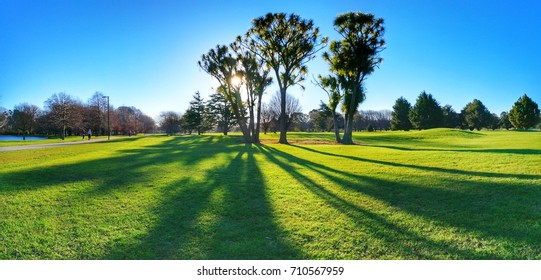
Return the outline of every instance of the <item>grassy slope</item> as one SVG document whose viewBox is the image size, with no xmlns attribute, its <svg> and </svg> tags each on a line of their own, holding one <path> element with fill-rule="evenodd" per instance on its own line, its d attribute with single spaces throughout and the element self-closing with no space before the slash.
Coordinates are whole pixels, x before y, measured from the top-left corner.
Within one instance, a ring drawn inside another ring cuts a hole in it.
<svg viewBox="0 0 541 280">
<path fill-rule="evenodd" d="M 470 132 L 438 129 L 429 131 L 362 133 L 355 135 L 360 145 L 352 146 L 330 145 L 284 145 L 270 144 L 248 147 L 238 143 L 236 137 L 202 136 L 130 138 L 114 142 L 26 151 L 0 153 L 0 259 L 307 259 L 541 259 L 541 132 Z M 300 134 L 290 134 L 290 140 L 333 140 L 333 134 Z M 264 139 L 276 139 L 276 135 L 266 135 Z"/>
</svg>

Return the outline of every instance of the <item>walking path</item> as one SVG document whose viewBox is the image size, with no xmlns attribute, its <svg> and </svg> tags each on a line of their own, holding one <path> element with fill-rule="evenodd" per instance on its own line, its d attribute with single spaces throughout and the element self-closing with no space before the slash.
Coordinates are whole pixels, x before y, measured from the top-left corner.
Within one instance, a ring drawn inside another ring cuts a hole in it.
<svg viewBox="0 0 541 280">
<path fill-rule="evenodd" d="M 81 141 L 71 142 L 66 142 L 52 143 L 42 144 L 28 145 L 14 146 L 0 147 L 0 152 L 10 151 L 25 150 L 37 149 L 50 147 L 65 146 L 70 145 L 85 144 L 103 141 L 107 141 L 107 138 L 96 138 L 94 139 Z"/>
</svg>

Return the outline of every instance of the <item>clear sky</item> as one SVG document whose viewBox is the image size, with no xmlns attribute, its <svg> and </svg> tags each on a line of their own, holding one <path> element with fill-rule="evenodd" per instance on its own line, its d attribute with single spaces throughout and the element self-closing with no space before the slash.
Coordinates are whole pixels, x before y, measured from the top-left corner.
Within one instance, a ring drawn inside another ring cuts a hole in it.
<svg viewBox="0 0 541 280">
<path fill-rule="evenodd" d="M 217 83 L 196 65 L 201 55 L 218 44 L 228 44 L 250 27 L 252 19 L 270 12 L 294 12 L 305 18 L 313 19 L 324 35 L 337 39 L 332 23 L 336 15 L 349 11 L 370 12 L 385 19 L 387 48 L 382 54 L 384 62 L 367 81 L 367 98 L 360 109 L 390 109 L 398 97 L 405 96 L 412 104 L 422 90 L 432 93 L 441 105 L 450 104 L 458 111 L 475 98 L 480 99 L 490 111 L 497 113 L 508 109 L 525 92 L 541 106 L 541 0 L 493 0 L 489 1 L 463 0 L 444 1 L 422 0 L 399 1 L 373 0 L 305 0 L 168 1 L 164 0 L 2 0 L 0 7 L 0 106 L 9 109 L 23 101 L 43 107 L 43 102 L 54 93 L 65 92 L 85 102 L 96 90 L 110 96 L 111 104 L 134 106 L 153 117 L 166 110 L 184 112 L 194 91 L 200 91 L 204 97 L 210 94 Z M 299 99 L 305 112 L 318 107 L 319 102 L 327 96 L 310 83 L 311 75 L 326 74 L 328 67 L 318 54 L 318 59 L 308 64 L 310 78 L 305 82 L 306 91 L 293 87 L 290 92 Z M 271 94 L 277 90 L 275 85 L 267 91 Z"/>
</svg>

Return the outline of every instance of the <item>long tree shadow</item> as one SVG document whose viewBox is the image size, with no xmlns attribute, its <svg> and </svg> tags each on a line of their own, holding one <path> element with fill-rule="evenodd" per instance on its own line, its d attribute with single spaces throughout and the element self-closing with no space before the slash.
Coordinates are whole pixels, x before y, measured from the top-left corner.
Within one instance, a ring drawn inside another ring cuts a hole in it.
<svg viewBox="0 0 541 280">
<path fill-rule="evenodd" d="M 385 241 L 389 248 L 397 249 L 406 258 L 439 258 L 484 259 L 519 258 L 527 251 L 529 256 L 539 256 L 540 247 L 538 242 L 541 236 L 535 225 L 530 223 L 539 218 L 539 186 L 532 186 L 527 183 L 515 186 L 519 189 L 512 198 L 506 193 L 510 186 L 500 184 L 475 182 L 475 189 L 464 192 L 438 188 L 430 188 L 407 183 L 397 182 L 346 172 L 295 156 L 265 145 L 262 150 L 268 159 L 293 175 L 307 188 L 330 203 L 334 207 L 358 222 L 358 228 L 371 228 L 373 234 Z M 505 253 L 493 253 L 474 249 L 466 249 L 453 243 L 432 240 L 390 222 L 368 210 L 348 202 L 296 170 L 293 163 L 318 173 L 337 186 L 367 195 L 412 214 L 445 226 L 461 228 L 472 233 L 480 233 L 485 239 L 505 239 L 509 247 L 505 248 Z M 461 184 L 458 180 L 450 184 Z M 391 231 L 395 234 L 383 234 Z"/>
<path fill-rule="evenodd" d="M 104 259 L 293 259 L 298 258 L 299 253 L 293 245 L 288 243 L 275 221 L 267 196 L 262 174 L 253 156 L 252 146 L 239 147 L 228 149 L 237 153 L 226 165 L 206 171 L 204 181 L 195 181 L 190 178 L 184 178 L 165 187 L 162 194 L 163 201 L 152 210 L 158 219 L 154 227 L 141 237 L 122 244 L 110 244 L 110 250 Z M 194 157 L 198 152 L 193 150 Z"/>
<path fill-rule="evenodd" d="M 419 151 L 442 152 L 458 152 L 481 153 L 509 154 L 528 155 L 532 155 L 541 154 L 541 150 L 537 149 L 503 149 L 505 148 L 499 149 L 469 149 L 464 147 L 460 148 L 451 148 L 447 149 L 435 148 L 421 148 L 403 147 L 395 145 L 367 144 L 366 146 L 396 150 L 403 151 Z"/>
<path fill-rule="evenodd" d="M 235 139 L 224 140 L 210 136 L 200 137 L 175 137 L 153 145 L 148 145 L 142 148 L 128 148 L 116 151 L 109 157 L 39 168 L 28 168 L 0 175 L 0 194 L 8 196 L 35 193 L 39 195 L 40 190 L 55 189 L 55 204 L 62 204 L 47 210 L 64 219 L 62 227 L 54 232 L 58 239 L 71 239 L 69 247 L 82 250 L 65 256 L 65 252 L 57 252 L 34 247 L 32 255 L 16 254 L 23 258 L 132 259 L 270 259 L 297 258 L 299 253 L 295 247 L 287 243 L 274 219 L 265 190 L 265 184 L 250 147 L 245 147 L 236 143 Z M 126 213 L 122 207 L 129 196 L 140 196 L 140 192 L 152 196 L 142 198 L 151 202 L 147 206 L 132 206 L 138 211 L 147 207 L 143 222 L 137 223 L 137 213 Z M 220 158 L 229 160 L 214 163 L 202 174 L 196 174 L 195 166 L 206 160 Z M 100 218 L 88 213 L 81 213 L 80 207 L 74 210 L 68 206 L 77 203 L 100 213 Z M 100 204 L 118 204 L 120 213 L 101 212 Z M 85 235 L 95 235 L 104 231 L 104 242 L 91 242 L 80 236 Z M 161 166 L 175 167 L 179 171 L 172 174 L 160 173 Z M 81 222 L 81 215 L 100 220 L 100 225 L 93 225 L 91 221 Z M 80 248 L 98 245 L 89 253 Z M 14 257 L 16 253 L 9 251 L 4 255 L 9 258 Z M 108 237 L 110 231 L 122 233 Z M 4 233 L 3 238 L 14 239 Z M 130 223 L 123 226 L 122 221 Z M 50 214 L 43 214 L 46 219 Z M 87 183 L 84 187 L 81 182 Z"/>
<path fill-rule="evenodd" d="M 417 165 L 371 159 L 355 156 L 336 154 L 325 152 L 310 148 L 304 146 L 292 145 L 294 147 L 305 150 L 310 152 L 328 156 L 339 157 L 351 160 L 382 165 L 397 167 L 411 168 L 426 171 L 443 173 L 447 173 L 452 175 L 456 175 L 479 176 L 493 178 L 512 178 L 532 180 L 537 180 L 541 179 L 541 175 L 520 174 L 487 172 L 477 171 L 471 171 L 459 169 L 444 168 L 438 167 Z"/>
</svg>

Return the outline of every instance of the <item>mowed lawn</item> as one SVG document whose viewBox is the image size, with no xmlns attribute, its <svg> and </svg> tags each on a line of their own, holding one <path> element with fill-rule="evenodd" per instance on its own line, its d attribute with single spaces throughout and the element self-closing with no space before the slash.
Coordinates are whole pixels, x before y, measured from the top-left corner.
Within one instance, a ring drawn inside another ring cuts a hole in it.
<svg viewBox="0 0 541 280">
<path fill-rule="evenodd" d="M 239 142 L 239 137 L 214 135 L 169 137 L 159 136 L 119 139 L 115 141 L 32 150 L 0 153 L 0 259 L 541 259 L 541 132 L 497 131 L 476 132 L 438 129 L 425 131 L 357 133 L 354 137 L 359 146 L 332 145 L 333 135 L 324 133 L 289 133 L 290 145 L 276 145 L 278 134 L 262 135 L 264 144 L 247 146 Z"/>
</svg>

